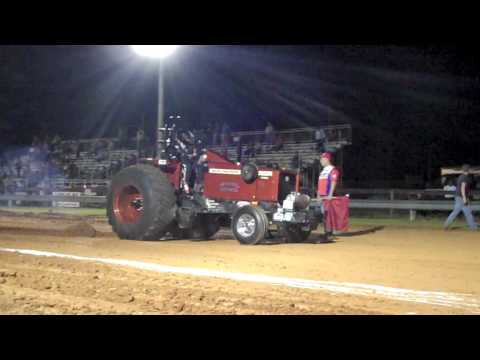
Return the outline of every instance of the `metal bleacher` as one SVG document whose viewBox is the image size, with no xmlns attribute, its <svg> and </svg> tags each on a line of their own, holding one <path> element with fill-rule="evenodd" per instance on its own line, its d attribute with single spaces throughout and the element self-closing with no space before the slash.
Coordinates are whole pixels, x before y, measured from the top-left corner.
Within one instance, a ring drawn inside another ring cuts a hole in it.
<svg viewBox="0 0 480 360">
<path fill-rule="evenodd" d="M 317 143 L 315 140 L 315 132 L 320 128 L 301 128 L 299 129 L 293 129 L 276 131 L 276 136 L 281 136 L 284 140 L 282 148 L 277 151 L 274 146 L 264 144 L 265 131 L 241 132 L 235 132 L 231 134 L 233 138 L 242 138 L 242 155 L 247 150 L 249 142 L 258 144 L 261 148 L 260 150 L 252 160 L 259 164 L 277 164 L 282 168 L 289 168 L 297 155 L 304 166 L 310 166 L 318 156 Z M 138 158 L 138 150 L 123 150 L 119 149 L 109 151 L 107 157 L 101 161 L 97 161 L 94 154 L 89 151 L 81 151 L 78 157 L 71 158 L 71 161 L 79 168 L 82 179 L 94 179 L 96 173 L 104 167 L 108 169 L 113 162 L 118 161 L 123 161 L 134 154 Z M 351 144 L 351 125 L 335 125 L 331 126 L 322 127 L 326 135 L 326 151 L 335 152 L 347 145 Z M 209 146 L 209 148 L 222 154 L 227 150 L 228 158 L 234 161 L 237 159 L 237 144 L 233 143 L 226 147 L 220 146 Z M 95 141 L 89 141 L 90 144 Z"/>
<path fill-rule="evenodd" d="M 109 152 L 109 157 L 102 161 L 97 161 L 94 155 L 88 152 L 80 152 L 79 157 L 72 162 L 79 168 L 81 173 L 88 177 L 92 177 L 96 172 L 100 170 L 104 167 L 109 168 L 110 164 L 114 161 L 123 161 L 127 158 L 132 155 L 138 156 L 138 150 L 114 150 Z"/>
<path fill-rule="evenodd" d="M 276 133 L 290 139 L 284 142 L 282 147 L 279 151 L 273 146 L 262 144 L 260 153 L 255 156 L 252 160 L 259 164 L 276 163 L 281 168 L 290 168 L 293 160 L 297 155 L 304 166 L 310 166 L 318 157 L 317 142 L 313 139 L 316 128 L 303 128 L 280 131 Z M 326 150 L 334 153 L 346 146 L 351 144 L 351 129 L 350 125 L 338 125 L 323 128 L 327 137 L 325 145 Z M 251 139 L 257 139 L 265 136 L 264 131 L 258 131 L 254 132 L 245 132 L 233 133 L 231 137 L 242 137 L 242 155 L 249 146 L 243 144 Z M 237 159 L 237 144 L 232 144 L 226 147 L 228 158 L 234 161 Z M 215 146 L 211 149 L 222 154 L 225 152 L 225 147 L 219 146 Z"/>
</svg>

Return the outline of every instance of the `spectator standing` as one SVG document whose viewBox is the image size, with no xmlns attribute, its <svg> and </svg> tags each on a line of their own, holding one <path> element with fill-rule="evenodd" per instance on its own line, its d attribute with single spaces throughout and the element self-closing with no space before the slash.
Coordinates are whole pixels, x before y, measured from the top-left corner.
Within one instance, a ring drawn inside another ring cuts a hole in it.
<svg viewBox="0 0 480 360">
<path fill-rule="evenodd" d="M 320 157 L 320 162 L 323 169 L 322 170 L 319 176 L 318 186 L 317 191 L 317 196 L 320 198 L 325 197 L 331 199 L 335 194 L 339 180 L 340 174 L 336 167 L 332 163 L 332 153 L 323 153 Z"/>
<path fill-rule="evenodd" d="M 469 165 L 463 165 L 462 168 L 462 173 L 459 177 L 457 181 L 456 191 L 455 196 L 455 204 L 454 209 L 447 219 L 444 225 L 444 229 L 448 230 L 450 226 L 459 214 L 462 211 L 471 230 L 477 230 L 478 227 L 474 220 L 470 206 L 471 190 L 471 180 L 469 176 L 470 172 L 470 168 Z"/>
</svg>

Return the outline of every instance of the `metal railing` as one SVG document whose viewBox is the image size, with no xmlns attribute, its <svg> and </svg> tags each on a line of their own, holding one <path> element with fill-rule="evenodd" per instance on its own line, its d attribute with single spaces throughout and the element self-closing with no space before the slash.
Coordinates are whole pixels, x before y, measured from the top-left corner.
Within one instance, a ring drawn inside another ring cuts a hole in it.
<svg viewBox="0 0 480 360">
<path fill-rule="evenodd" d="M 364 209 L 405 210 L 414 211 L 418 210 L 431 211 L 452 211 L 454 207 L 453 201 L 443 200 L 428 201 L 400 200 L 391 201 L 373 200 L 350 200 L 350 208 L 359 209 Z M 472 210 L 473 211 L 480 211 L 480 202 L 474 202 L 470 205 Z"/>
<path fill-rule="evenodd" d="M 344 188 L 338 190 L 338 193 L 342 195 L 358 196 L 363 197 L 376 197 L 383 196 L 392 201 L 401 198 L 406 198 L 409 200 L 434 200 L 438 198 L 443 198 L 444 200 L 447 196 L 452 199 L 455 195 L 455 192 L 451 191 L 446 191 L 439 189 L 424 190 L 414 189 L 354 189 Z M 480 199 L 480 190 L 476 190 L 472 192 L 473 199 Z"/>
<path fill-rule="evenodd" d="M 410 212 L 410 220 L 414 222 L 416 215 L 416 211 L 452 211 L 454 207 L 454 200 L 397 200 L 393 199 L 379 200 L 351 199 L 350 204 L 350 209 L 360 209 L 397 210 L 406 210 Z M 35 195 L 0 195 L 0 203 L 7 203 L 7 206 L 12 207 L 14 202 L 37 203 L 53 206 L 53 203 L 64 202 L 71 202 L 78 203 L 82 206 L 90 206 L 94 205 L 99 206 L 106 207 L 106 196 L 87 196 L 83 195 L 75 196 L 55 196 L 49 195 L 45 196 Z M 378 194 L 385 194 L 387 190 L 383 189 L 368 190 L 366 189 L 349 189 L 351 193 L 355 192 L 365 194 L 372 194 L 372 191 Z M 431 194 L 433 192 L 442 195 L 451 194 L 451 192 L 439 191 L 401 190 L 396 191 L 409 194 L 413 192 L 420 193 L 427 193 Z M 476 212 L 480 211 L 480 201 L 474 201 L 471 205 L 472 211 Z"/>
<path fill-rule="evenodd" d="M 88 207 L 94 205 L 106 207 L 106 196 L 89 196 L 81 195 L 77 196 L 41 195 L 0 195 L 0 203 L 5 202 L 9 208 L 14 206 L 14 201 L 18 206 L 18 202 L 23 203 L 35 203 L 50 206 L 54 206 L 53 202 L 54 203 L 59 203 L 63 202 L 68 203 L 79 203 L 80 207 L 84 206 Z"/>
<path fill-rule="evenodd" d="M 346 124 L 344 125 L 334 125 L 316 128 L 312 127 L 283 130 L 275 130 L 274 132 L 275 136 L 281 135 L 285 143 L 315 141 L 315 134 L 317 130 L 322 129 L 325 133 L 326 139 L 326 143 L 335 146 L 339 146 L 350 145 L 352 142 L 352 129 L 351 125 Z M 229 134 L 231 139 L 237 138 L 241 138 L 244 144 L 258 141 L 263 142 L 266 136 L 266 132 L 262 129 L 257 131 L 249 131 L 233 132 Z M 199 133 L 208 139 L 212 138 L 213 133 L 208 133 L 204 131 L 200 131 Z M 217 134 L 218 136 L 217 144 L 210 144 L 210 140 L 206 142 L 210 145 L 217 146 L 221 145 L 221 134 Z"/>
</svg>

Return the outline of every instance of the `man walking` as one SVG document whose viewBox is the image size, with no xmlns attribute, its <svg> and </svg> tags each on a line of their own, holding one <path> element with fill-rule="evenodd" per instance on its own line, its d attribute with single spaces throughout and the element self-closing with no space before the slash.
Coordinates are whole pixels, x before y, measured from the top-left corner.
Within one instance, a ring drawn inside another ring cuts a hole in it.
<svg viewBox="0 0 480 360">
<path fill-rule="evenodd" d="M 457 181 L 457 184 L 455 196 L 455 204 L 454 209 L 447 219 L 444 225 L 444 229 L 447 230 L 459 214 L 461 212 L 463 212 L 469 227 L 472 230 L 477 230 L 477 225 L 473 217 L 469 203 L 470 198 L 471 194 L 471 181 L 469 175 L 470 169 L 469 165 L 464 165 L 462 168 L 462 175 L 460 175 Z"/>
</svg>

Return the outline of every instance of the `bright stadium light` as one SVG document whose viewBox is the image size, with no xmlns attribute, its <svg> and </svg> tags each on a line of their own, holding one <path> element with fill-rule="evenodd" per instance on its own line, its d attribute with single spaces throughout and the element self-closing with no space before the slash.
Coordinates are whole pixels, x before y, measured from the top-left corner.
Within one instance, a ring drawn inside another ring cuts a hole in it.
<svg viewBox="0 0 480 360">
<path fill-rule="evenodd" d="M 179 45 L 131 45 L 132 49 L 139 55 L 145 57 L 160 59 L 166 58 L 175 52 Z"/>
<path fill-rule="evenodd" d="M 161 61 L 174 53 L 180 45 L 129 45 L 140 56 L 154 59 L 158 59 L 158 113 L 157 122 L 158 127 L 157 138 L 157 158 L 163 162 L 165 161 L 166 153 L 165 124 L 164 119 L 164 92 L 163 65 L 164 61 Z"/>
</svg>

